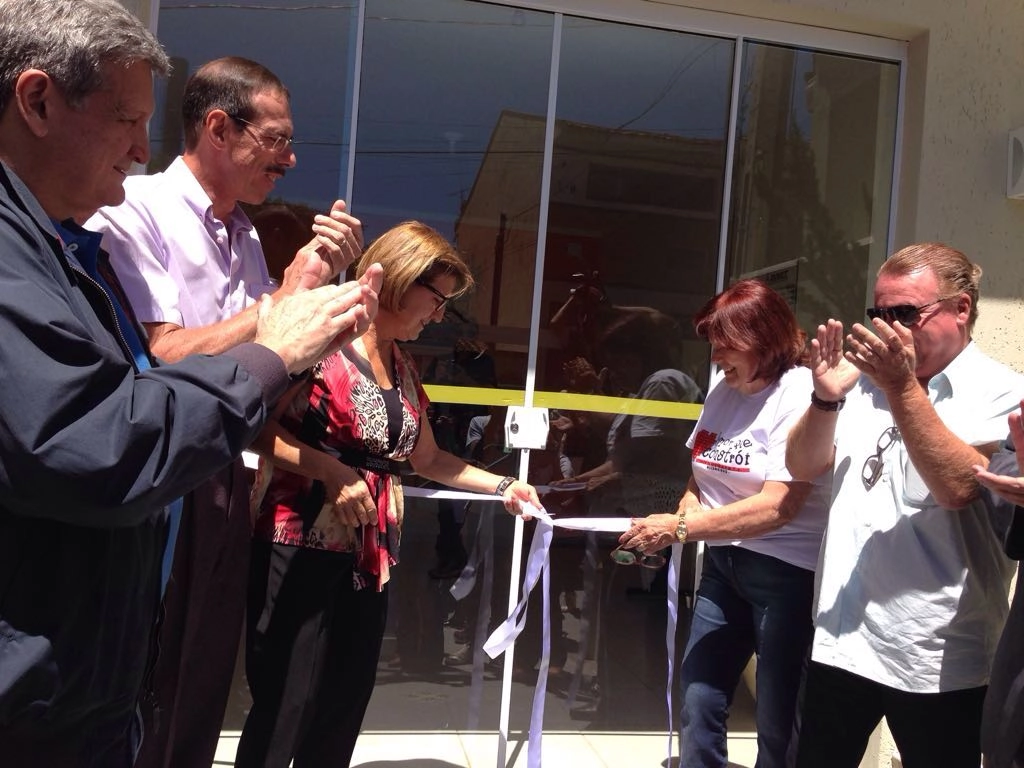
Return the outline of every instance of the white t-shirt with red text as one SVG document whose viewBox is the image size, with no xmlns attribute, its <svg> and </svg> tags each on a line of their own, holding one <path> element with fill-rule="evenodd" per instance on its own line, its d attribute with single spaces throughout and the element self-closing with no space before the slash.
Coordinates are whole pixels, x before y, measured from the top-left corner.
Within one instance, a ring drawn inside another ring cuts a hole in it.
<svg viewBox="0 0 1024 768">
<path fill-rule="evenodd" d="M 797 366 L 784 373 L 780 380 L 753 395 L 746 395 L 727 385 L 720 374 L 715 378 L 700 417 L 687 443 L 692 453 L 693 477 L 700 491 L 700 501 L 704 507 L 714 509 L 757 494 L 766 481 L 792 482 L 785 465 L 786 442 L 790 429 L 807 409 L 812 389 L 810 370 Z M 792 520 L 777 529 L 749 539 L 707 542 L 709 546 L 730 544 L 768 555 L 809 570 L 816 568 L 830 500 L 830 483 L 827 475 L 817 480 L 804 506 Z"/>
</svg>

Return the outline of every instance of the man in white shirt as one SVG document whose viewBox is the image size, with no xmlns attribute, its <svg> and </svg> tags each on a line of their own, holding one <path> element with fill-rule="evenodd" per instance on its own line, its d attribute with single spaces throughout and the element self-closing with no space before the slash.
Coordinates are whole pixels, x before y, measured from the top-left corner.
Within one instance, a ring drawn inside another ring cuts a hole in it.
<svg viewBox="0 0 1024 768">
<path fill-rule="evenodd" d="M 258 297 L 267 292 L 277 298 L 331 281 L 362 252 L 362 227 L 337 200 L 329 214 L 315 217 L 310 241 L 297 252 L 278 289 L 271 280 L 257 233 L 238 203 L 262 204 L 278 181 L 296 162 L 288 91 L 278 77 L 258 63 L 234 56 L 206 63 L 187 80 L 182 105 L 186 150 L 162 173 L 127 178 L 123 205 L 104 208 L 89 220 L 88 227 L 104 233 L 104 245 L 137 317 L 147 329 L 151 352 L 170 363 L 193 354 L 216 354 L 254 337 Z M 154 639 L 151 666 L 141 703 L 147 731 L 136 767 L 211 765 L 231 686 L 245 609 L 250 531 L 247 477 L 239 460 L 185 498 L 164 600 L 163 620 Z"/>
<path fill-rule="evenodd" d="M 813 395 L 811 405 L 789 435 L 786 464 L 795 479 L 809 480 L 826 471 L 833 471 L 833 494 L 819 572 L 816 627 L 805 687 L 797 766 L 857 767 L 873 728 L 886 716 L 905 768 L 977 768 L 980 761 L 980 720 L 995 646 L 1007 612 L 1006 593 L 1012 568 L 993 526 L 991 499 L 980 491 L 973 467 L 986 464 L 1005 436 L 1005 421 L 1024 390 L 1024 377 L 984 355 L 970 339 L 977 312 L 980 269 L 956 249 L 927 242 L 902 249 L 881 266 L 876 280 L 870 326 L 853 324 L 844 352 L 842 325 L 833 319 L 820 328 L 812 346 Z"/>
</svg>

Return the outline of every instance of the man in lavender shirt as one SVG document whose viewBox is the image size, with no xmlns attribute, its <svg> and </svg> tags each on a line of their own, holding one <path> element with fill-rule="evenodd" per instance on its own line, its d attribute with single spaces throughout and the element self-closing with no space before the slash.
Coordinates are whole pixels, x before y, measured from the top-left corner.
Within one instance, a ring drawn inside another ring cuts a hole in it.
<svg viewBox="0 0 1024 768">
<path fill-rule="evenodd" d="M 278 77 L 257 62 L 232 56 L 204 64 L 187 80 L 182 105 L 186 150 L 163 173 L 128 178 L 124 204 L 99 210 L 87 226 L 104 234 L 103 242 L 135 312 L 147 330 L 153 355 L 171 363 L 192 354 L 217 354 L 254 337 L 259 295 L 272 291 L 275 298 L 331 281 L 362 252 L 362 228 L 338 200 L 327 215 L 315 216 L 311 240 L 297 252 L 278 288 L 271 281 L 257 232 L 237 203 L 262 204 L 286 171 L 295 165 L 288 91 Z M 149 671 L 141 703 L 147 733 L 135 768 L 211 765 L 230 692 L 245 608 L 250 528 L 247 476 L 239 460 L 185 498 L 164 600 L 163 620 L 155 631 Z"/>
</svg>

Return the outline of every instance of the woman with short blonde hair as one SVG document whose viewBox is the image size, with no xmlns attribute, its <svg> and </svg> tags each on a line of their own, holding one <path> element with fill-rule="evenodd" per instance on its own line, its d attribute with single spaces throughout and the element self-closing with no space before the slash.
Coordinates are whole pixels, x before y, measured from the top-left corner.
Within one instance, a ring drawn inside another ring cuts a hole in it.
<svg viewBox="0 0 1024 768">
<path fill-rule="evenodd" d="M 265 431 L 259 447 L 274 456 L 275 471 L 259 507 L 250 576 L 246 669 L 253 700 L 235 759 L 239 768 L 254 766 L 319 765 L 348 766 L 373 687 L 385 627 L 390 569 L 398 563 L 404 507 L 400 473 L 411 472 L 455 488 L 500 496 L 508 512 L 518 512 L 522 503 L 541 504 L 532 485 L 472 466 L 438 447 L 426 414 L 429 402 L 413 363 L 396 342 L 415 340 L 428 324 L 442 321 L 447 302 L 464 294 L 474 284 L 469 269 L 450 243 L 435 230 L 420 222 L 405 222 L 386 232 L 369 247 L 356 267 L 360 276 L 375 262 L 384 268 L 378 311 L 366 334 L 316 366 L 306 390 L 278 413 L 280 424 Z"/>
</svg>

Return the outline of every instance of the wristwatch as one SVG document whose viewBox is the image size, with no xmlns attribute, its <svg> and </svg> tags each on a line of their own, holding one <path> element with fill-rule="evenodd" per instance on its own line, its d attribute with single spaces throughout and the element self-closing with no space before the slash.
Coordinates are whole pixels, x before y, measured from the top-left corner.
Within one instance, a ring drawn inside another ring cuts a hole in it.
<svg viewBox="0 0 1024 768">
<path fill-rule="evenodd" d="M 685 510 L 684 510 L 677 513 L 677 524 L 675 533 L 677 539 L 680 544 L 684 544 L 687 539 L 687 526 L 685 520 Z"/>
<path fill-rule="evenodd" d="M 824 411 L 831 412 L 837 412 L 841 410 L 845 404 L 847 398 L 843 397 L 836 401 L 825 400 L 821 398 L 812 390 L 811 397 L 812 406 Z"/>
</svg>

